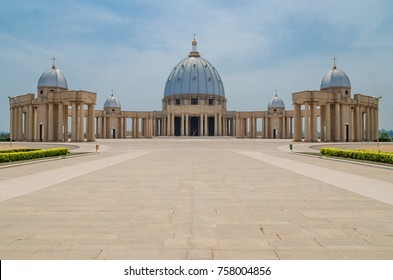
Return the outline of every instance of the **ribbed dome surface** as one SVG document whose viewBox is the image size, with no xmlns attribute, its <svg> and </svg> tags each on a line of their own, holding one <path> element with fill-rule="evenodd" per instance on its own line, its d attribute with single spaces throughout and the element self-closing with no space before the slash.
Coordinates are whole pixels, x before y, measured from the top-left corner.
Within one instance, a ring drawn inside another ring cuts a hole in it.
<svg viewBox="0 0 393 280">
<path fill-rule="evenodd" d="M 180 94 L 210 94 L 214 95 L 225 96 L 225 93 L 223 83 L 219 74 L 213 65 L 205 59 L 200 57 L 199 52 L 196 51 L 196 42 L 194 38 L 193 45 L 193 51 L 191 51 L 189 57 L 182 60 L 174 67 L 167 80 L 164 93 L 164 96 L 168 96 Z"/>
<path fill-rule="evenodd" d="M 63 74 L 53 65 L 52 68 L 43 73 L 39 79 L 37 87 L 56 87 L 65 89 L 69 89 L 68 88 L 67 82 Z"/>
<path fill-rule="evenodd" d="M 320 89 L 322 90 L 323 89 L 335 87 L 346 87 L 351 88 L 351 84 L 349 79 L 347 75 L 342 71 L 337 69 L 335 67 L 327 73 L 326 74 L 322 80 Z"/>
<path fill-rule="evenodd" d="M 268 105 L 268 109 L 273 108 L 278 108 L 276 109 L 280 108 L 285 109 L 285 105 L 282 99 L 275 94 L 275 95 L 270 101 Z"/>
<path fill-rule="evenodd" d="M 107 98 L 104 104 L 104 108 L 121 108 L 121 104 L 120 103 L 117 99 L 113 94 L 113 92 L 110 97 Z"/>
</svg>

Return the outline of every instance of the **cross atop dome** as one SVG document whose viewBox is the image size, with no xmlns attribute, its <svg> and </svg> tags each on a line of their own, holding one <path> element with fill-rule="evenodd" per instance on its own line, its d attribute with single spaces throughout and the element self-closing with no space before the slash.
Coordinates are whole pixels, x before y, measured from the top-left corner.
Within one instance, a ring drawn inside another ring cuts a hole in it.
<svg viewBox="0 0 393 280">
<path fill-rule="evenodd" d="M 200 57 L 200 55 L 198 51 L 197 50 L 197 42 L 195 38 L 195 33 L 194 36 L 192 43 L 192 50 L 189 55 L 188 57 Z"/>
<path fill-rule="evenodd" d="M 197 51 L 197 42 L 195 38 L 195 34 L 194 33 L 194 38 L 192 42 L 192 51 L 198 52 Z"/>
<path fill-rule="evenodd" d="M 55 62 L 55 60 L 57 60 L 55 56 L 54 55 L 51 59 L 53 63 L 52 64 L 52 69 L 56 69 Z"/>
<path fill-rule="evenodd" d="M 337 69 L 336 65 L 336 61 L 339 60 L 334 56 L 332 60 L 334 61 L 333 70 L 336 70 Z"/>
</svg>

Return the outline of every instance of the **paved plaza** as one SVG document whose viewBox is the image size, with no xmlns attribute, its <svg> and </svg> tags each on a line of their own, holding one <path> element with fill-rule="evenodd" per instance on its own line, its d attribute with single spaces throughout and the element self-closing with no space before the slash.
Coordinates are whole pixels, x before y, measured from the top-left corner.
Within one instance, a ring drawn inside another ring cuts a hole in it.
<svg viewBox="0 0 393 280">
<path fill-rule="evenodd" d="M 43 160 L 26 164 L 0 165 L 0 259 L 274 259 L 393 259 L 393 168 L 326 159 L 301 153 L 316 151 L 308 147 L 312 144 L 293 143 L 295 152 L 289 152 L 290 140 L 235 139 L 231 138 L 189 138 L 102 140 L 92 143 L 70 144 L 70 151 L 79 155 L 53 160 Z M 37 146 L 37 143 L 15 143 L 15 145 Z M 99 153 L 95 152 L 96 143 L 100 145 Z"/>
</svg>

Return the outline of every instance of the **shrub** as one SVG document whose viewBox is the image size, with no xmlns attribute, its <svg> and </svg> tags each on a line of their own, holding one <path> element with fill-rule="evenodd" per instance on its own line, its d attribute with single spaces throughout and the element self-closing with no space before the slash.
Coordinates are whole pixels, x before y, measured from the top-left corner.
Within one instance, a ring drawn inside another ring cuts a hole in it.
<svg viewBox="0 0 393 280">
<path fill-rule="evenodd" d="M 37 159 L 37 158 L 50 157 L 56 156 L 65 155 L 69 152 L 67 148 L 52 148 L 50 149 L 43 150 L 21 151 L 13 151 L 4 153 L 0 153 L 0 162 L 8 162 L 24 160 Z"/>
<path fill-rule="evenodd" d="M 322 155 L 337 157 L 349 158 L 354 159 L 370 161 L 376 162 L 393 164 L 393 153 L 386 152 L 382 152 L 366 150 L 345 150 L 334 148 L 322 148 L 320 151 Z"/>
<path fill-rule="evenodd" d="M 10 153 L 21 152 L 36 151 L 41 150 L 39 149 L 33 149 L 22 148 L 18 149 L 4 150 L 0 150 L 0 153 Z"/>
</svg>

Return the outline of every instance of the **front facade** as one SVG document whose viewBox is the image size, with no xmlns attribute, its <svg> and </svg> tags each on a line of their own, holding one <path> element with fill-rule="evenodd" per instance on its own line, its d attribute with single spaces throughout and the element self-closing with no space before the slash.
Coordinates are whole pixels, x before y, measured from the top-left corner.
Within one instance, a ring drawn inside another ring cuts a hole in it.
<svg viewBox="0 0 393 280">
<path fill-rule="evenodd" d="M 357 94 L 352 100 L 350 83 L 348 77 L 336 67 L 323 78 L 320 91 L 305 91 L 292 94 L 295 110 L 286 110 L 283 100 L 276 93 L 268 103 L 267 110 L 242 112 L 236 111 L 227 111 L 227 103 L 223 82 L 216 68 L 207 60 L 201 57 L 197 49 L 197 43 L 194 38 L 189 56 L 182 60 L 174 67 L 166 81 L 161 111 L 125 111 L 113 93 L 105 101 L 103 110 L 95 110 L 97 93 L 69 90 L 65 77 L 54 65 L 39 78 L 36 95 L 31 93 L 10 98 L 11 129 L 14 141 L 93 141 L 97 138 L 107 139 L 114 138 L 149 138 L 161 136 L 230 136 L 238 138 L 292 139 L 300 141 L 372 141 L 377 137 L 378 107 L 378 98 Z M 320 129 L 320 138 L 316 133 Z M 319 117 L 320 124 L 316 123 Z"/>
</svg>

